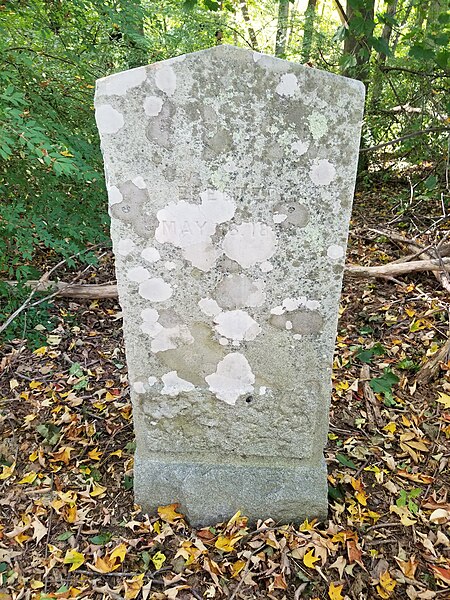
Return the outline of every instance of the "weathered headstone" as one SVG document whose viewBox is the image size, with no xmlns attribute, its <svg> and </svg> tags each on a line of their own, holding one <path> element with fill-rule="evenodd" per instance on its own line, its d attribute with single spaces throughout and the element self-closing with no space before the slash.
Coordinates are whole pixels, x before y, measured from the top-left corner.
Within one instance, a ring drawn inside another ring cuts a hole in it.
<svg viewBox="0 0 450 600">
<path fill-rule="evenodd" d="M 327 486 L 323 449 L 327 436 L 332 362 L 345 250 L 357 162 L 364 93 L 359 82 L 229 45 L 217 47 L 110 76 L 97 82 L 95 106 L 105 164 L 120 303 L 123 309 L 124 332 L 137 442 L 135 461 L 135 499 L 146 509 L 178 501 L 193 524 L 217 522 L 239 510 L 253 518 L 269 516 L 287 521 L 327 515 Z"/>
</svg>

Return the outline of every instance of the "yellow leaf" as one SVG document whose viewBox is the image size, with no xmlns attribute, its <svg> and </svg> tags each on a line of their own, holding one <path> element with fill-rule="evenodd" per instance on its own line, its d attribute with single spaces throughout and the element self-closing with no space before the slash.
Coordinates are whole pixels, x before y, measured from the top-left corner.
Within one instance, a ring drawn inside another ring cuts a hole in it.
<svg viewBox="0 0 450 600">
<path fill-rule="evenodd" d="M 135 599 L 138 595 L 140 591 L 143 586 L 143 580 L 145 573 L 141 573 L 143 574 L 137 575 L 130 580 L 125 580 L 124 584 L 125 586 L 125 600 L 131 600 Z"/>
<path fill-rule="evenodd" d="M 34 590 L 44 587 L 44 583 L 41 581 L 35 580 L 31 580 L 30 583 L 30 587 Z"/>
<path fill-rule="evenodd" d="M 47 346 L 43 346 L 33 351 L 33 354 L 37 356 L 41 356 L 45 354 L 47 351 Z"/>
<path fill-rule="evenodd" d="M 93 488 L 89 493 L 91 497 L 96 497 L 102 495 L 107 489 L 107 487 L 100 485 L 94 482 L 93 484 Z"/>
<path fill-rule="evenodd" d="M 394 434 L 397 428 L 397 427 L 395 422 L 391 422 L 382 428 L 389 433 Z"/>
<path fill-rule="evenodd" d="M 231 565 L 232 571 L 232 578 L 237 577 L 237 576 L 242 570 L 245 567 L 246 563 L 244 560 L 238 560 L 233 564 Z"/>
<path fill-rule="evenodd" d="M 320 558 L 315 556 L 314 555 L 314 550 L 311 550 L 305 554 L 303 558 L 303 563 L 309 568 L 315 569 L 315 567 L 314 563 L 320 560 Z"/>
<path fill-rule="evenodd" d="M 166 560 L 166 556 L 158 550 L 151 558 L 156 570 L 160 570 L 162 566 Z"/>
<path fill-rule="evenodd" d="M 172 504 L 165 506 L 158 507 L 158 514 L 162 520 L 171 523 L 175 523 L 179 519 L 183 518 L 184 515 L 180 514 L 181 513 L 176 512 L 180 504 Z"/>
<path fill-rule="evenodd" d="M 394 589 L 396 586 L 396 581 L 392 579 L 388 571 L 384 571 L 380 576 L 379 583 L 376 587 L 377 591 L 381 598 L 386 599 L 390 598 Z"/>
<path fill-rule="evenodd" d="M 355 496 L 360 504 L 363 506 L 367 506 L 367 496 L 365 492 L 361 490 L 355 493 Z"/>
<path fill-rule="evenodd" d="M 107 557 L 104 558 L 98 557 L 94 565 L 88 563 L 88 566 L 93 570 L 99 573 L 109 573 L 119 566 L 119 565 L 115 566 L 114 564 L 111 564 Z"/>
<path fill-rule="evenodd" d="M 117 450 L 111 453 L 110 456 L 119 456 L 117 457 L 121 458 L 123 451 L 119 449 L 120 450 Z"/>
<path fill-rule="evenodd" d="M 125 544 L 121 543 L 123 544 L 118 545 L 111 553 L 110 555 L 110 559 L 113 560 L 118 559 L 119 562 L 122 563 L 124 559 L 127 552 L 127 548 Z"/>
<path fill-rule="evenodd" d="M 442 404 L 443 404 L 445 409 L 450 409 L 450 395 L 440 392 L 439 391 L 439 396 L 436 401 Z"/>
<path fill-rule="evenodd" d="M 83 554 L 73 549 L 67 551 L 63 561 L 64 564 L 70 564 L 71 566 L 68 571 L 74 571 L 80 567 L 85 561 L 85 558 Z"/>
<path fill-rule="evenodd" d="M 68 151 L 62 151 L 59 153 L 63 156 L 68 157 L 72 157 L 75 156 Z"/>
<path fill-rule="evenodd" d="M 396 513 L 400 518 L 401 523 L 406 527 L 414 525 L 417 521 L 411 518 L 412 516 L 409 510 L 405 507 L 399 507 L 391 504 L 390 508 L 390 512 Z"/>
<path fill-rule="evenodd" d="M 30 389 L 36 389 L 42 386 L 43 382 L 32 380 L 29 385 Z"/>
<path fill-rule="evenodd" d="M 102 456 L 102 452 L 99 451 L 98 447 L 97 447 L 89 452 L 88 451 L 88 455 L 91 460 L 95 460 L 96 461 L 100 460 L 101 456 Z"/>
<path fill-rule="evenodd" d="M 10 477 L 13 473 L 15 469 L 16 463 L 14 462 L 9 466 L 4 465 L 0 474 L 0 480 L 5 480 Z"/>
<path fill-rule="evenodd" d="M 77 519 L 77 509 L 76 505 L 72 505 L 68 506 L 64 506 L 64 518 L 66 522 L 70 523 L 74 523 Z"/>
<path fill-rule="evenodd" d="M 24 477 L 17 483 L 22 484 L 24 484 L 33 483 L 37 477 L 37 473 L 33 471 L 24 475 Z"/>
<path fill-rule="evenodd" d="M 232 552 L 234 549 L 234 544 L 238 541 L 239 537 L 239 536 L 232 537 L 226 536 L 219 536 L 215 543 L 215 547 L 225 552 Z"/>
<path fill-rule="evenodd" d="M 328 591 L 328 595 L 330 599 L 331 600 L 343 600 L 343 596 L 342 596 L 341 592 L 343 588 L 343 584 L 339 585 L 336 585 L 332 582 L 331 581 Z"/>
</svg>

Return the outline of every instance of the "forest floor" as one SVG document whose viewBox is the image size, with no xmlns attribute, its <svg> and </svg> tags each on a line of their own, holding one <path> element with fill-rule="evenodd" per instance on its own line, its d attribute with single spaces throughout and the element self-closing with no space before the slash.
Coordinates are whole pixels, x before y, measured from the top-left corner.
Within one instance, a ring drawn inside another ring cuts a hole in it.
<svg viewBox="0 0 450 600">
<path fill-rule="evenodd" d="M 270 520 L 251 527 L 239 513 L 228 522 L 204 529 L 193 529 L 174 506 L 160 507 L 157 514 L 145 515 L 133 503 L 133 428 L 118 303 L 114 300 L 77 301 L 56 298 L 51 310 L 56 326 L 46 337 L 46 343 L 33 351 L 18 339 L 4 344 L 0 371 L 0 600 L 43 600 L 47 598 L 174 599 L 206 598 L 257 599 L 450 599 L 450 363 L 441 362 L 431 383 L 416 383 L 421 366 L 432 358 L 448 337 L 448 294 L 431 273 L 417 273 L 394 280 L 345 278 L 335 356 L 329 442 L 326 451 L 330 489 L 329 518 L 326 522 L 305 521 L 302 525 L 280 525 Z M 411 238 L 431 226 L 431 230 L 419 238 L 426 246 L 433 231 L 433 209 L 428 202 L 424 216 L 416 205 L 405 206 L 402 219 L 394 219 L 400 210 L 393 198 L 408 185 L 400 182 L 357 194 L 347 261 L 353 264 L 383 264 L 409 253 L 402 245 L 371 230 L 387 227 Z M 108 254 L 86 283 L 100 283 L 113 278 L 112 259 Z"/>
</svg>

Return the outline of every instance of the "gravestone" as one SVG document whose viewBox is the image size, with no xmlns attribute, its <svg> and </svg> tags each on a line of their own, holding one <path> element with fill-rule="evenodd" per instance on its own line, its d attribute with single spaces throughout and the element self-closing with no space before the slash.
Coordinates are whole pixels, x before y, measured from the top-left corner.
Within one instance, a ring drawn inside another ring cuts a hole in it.
<svg viewBox="0 0 450 600">
<path fill-rule="evenodd" d="M 362 83 L 247 50 L 220 46 L 109 76 L 97 82 L 95 107 L 104 158 L 120 304 L 123 310 L 125 342 L 137 443 L 134 468 L 136 501 L 148 510 L 178 501 L 194 525 L 212 523 L 231 516 L 238 509 L 253 519 L 270 517 L 286 521 L 327 516 L 327 483 L 323 449 L 327 436 L 332 364 L 348 227 L 355 181 L 364 94 Z"/>
</svg>

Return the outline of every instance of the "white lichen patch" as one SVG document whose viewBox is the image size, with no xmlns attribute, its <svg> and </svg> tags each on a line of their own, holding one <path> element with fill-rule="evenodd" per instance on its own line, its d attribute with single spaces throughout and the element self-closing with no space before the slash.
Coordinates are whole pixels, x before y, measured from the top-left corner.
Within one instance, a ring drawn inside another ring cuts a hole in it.
<svg viewBox="0 0 450 600">
<path fill-rule="evenodd" d="M 218 364 L 215 373 L 208 375 L 205 379 L 209 386 L 209 390 L 219 399 L 233 406 L 240 396 L 244 394 L 253 392 L 254 388 L 255 377 L 247 360 L 244 355 L 238 352 L 227 354 Z"/>
<path fill-rule="evenodd" d="M 201 204 L 190 203 L 183 200 L 177 203 L 172 202 L 156 213 L 159 224 L 155 232 L 155 239 L 162 244 L 168 243 L 182 249 L 182 254 L 185 259 L 190 261 L 192 265 L 203 271 L 207 271 L 213 266 L 220 253 L 212 244 L 211 237 L 216 232 L 216 226 L 233 218 L 236 209 L 235 202 L 227 197 L 224 193 L 212 190 L 201 193 Z"/>
<path fill-rule="evenodd" d="M 114 205 L 122 202 L 123 200 L 123 196 L 119 189 L 115 186 L 112 186 L 108 188 L 108 198 L 109 206 L 113 206 Z"/>
<path fill-rule="evenodd" d="M 96 94 L 97 96 L 118 95 L 123 96 L 131 89 L 140 85 L 146 80 L 147 75 L 145 67 L 140 67 L 126 71 L 98 80 Z"/>
<path fill-rule="evenodd" d="M 317 185 L 323 186 L 328 185 L 335 179 L 336 175 L 336 168 L 331 162 L 326 159 L 322 159 L 314 162 L 311 167 L 309 175 L 312 181 Z"/>
<path fill-rule="evenodd" d="M 146 116 L 157 116 L 161 112 L 163 105 L 163 99 L 159 97 L 155 96 L 149 96 L 145 98 L 143 105 Z"/>
<path fill-rule="evenodd" d="M 221 251 L 212 244 L 212 242 L 202 242 L 197 244 L 193 244 L 183 249 L 182 252 L 183 257 L 195 267 L 204 272 L 209 271 L 215 264 L 217 260 L 221 255 Z"/>
<path fill-rule="evenodd" d="M 150 278 L 150 274 L 148 270 L 141 266 L 137 266 L 132 268 L 127 271 L 127 276 L 128 280 L 133 281 L 131 282 L 141 283 Z"/>
<path fill-rule="evenodd" d="M 285 214 L 278 213 L 273 215 L 273 219 L 274 223 L 278 224 L 283 222 L 287 219 L 287 215 Z"/>
<path fill-rule="evenodd" d="M 315 141 L 321 139 L 328 131 L 328 124 L 325 115 L 314 110 L 307 118 L 309 124 L 309 128 L 312 136 Z"/>
<path fill-rule="evenodd" d="M 177 376 L 177 371 L 172 371 L 162 376 L 162 380 L 164 385 L 161 391 L 162 394 L 174 397 L 178 395 L 183 392 L 189 392 L 195 389 L 195 386 L 191 383 Z"/>
<path fill-rule="evenodd" d="M 122 256 L 126 257 L 127 256 L 136 250 L 136 246 L 132 239 L 128 238 L 123 238 L 125 239 L 120 239 L 117 246 L 117 253 Z"/>
<path fill-rule="evenodd" d="M 245 311 L 239 309 L 235 310 L 222 312 L 214 317 L 215 329 L 220 335 L 235 342 L 240 341 L 249 341 L 254 340 L 261 331 L 261 328 L 255 320 Z"/>
<path fill-rule="evenodd" d="M 267 387 L 265 386 L 261 386 L 259 389 L 259 394 L 260 396 L 264 396 L 267 392 Z"/>
<path fill-rule="evenodd" d="M 145 388 L 144 383 L 140 381 L 135 381 L 137 382 L 134 382 L 132 387 L 133 387 L 134 392 L 138 394 L 143 394 L 146 392 Z"/>
<path fill-rule="evenodd" d="M 141 176 L 137 176 L 132 179 L 132 183 L 137 187 L 140 189 L 146 189 L 147 186 L 146 185 L 144 178 Z"/>
<path fill-rule="evenodd" d="M 123 115 L 109 104 L 105 104 L 98 107 L 95 112 L 95 116 L 98 129 L 103 134 L 113 134 L 118 132 L 124 125 L 124 119 Z"/>
<path fill-rule="evenodd" d="M 172 287 L 166 282 L 161 278 L 151 278 L 144 281 L 139 285 L 139 295 L 143 298 L 149 300 L 153 302 L 161 302 L 169 299 L 172 295 Z"/>
<path fill-rule="evenodd" d="M 175 270 L 177 267 L 176 263 L 172 261 L 166 261 L 164 264 L 165 269 L 169 271 Z"/>
<path fill-rule="evenodd" d="M 174 70 L 170 65 L 165 65 L 157 69 L 155 76 L 155 83 L 158 88 L 169 96 L 171 96 L 174 94 L 176 87 L 176 75 Z"/>
<path fill-rule="evenodd" d="M 334 260 L 338 260 L 343 258 L 344 254 L 344 249 L 342 246 L 335 244 L 331 244 L 327 249 L 327 255 L 330 259 Z"/>
<path fill-rule="evenodd" d="M 289 97 L 293 97 L 298 89 L 298 80 L 295 74 L 292 73 L 282 74 L 280 82 L 276 87 L 276 91 L 279 95 Z"/>
<path fill-rule="evenodd" d="M 148 379 L 148 384 L 151 388 L 152 387 L 157 383 L 157 378 L 153 376 L 149 376 Z"/>
<path fill-rule="evenodd" d="M 295 152 L 297 156 L 301 156 L 305 154 L 308 151 L 309 147 L 309 143 L 299 140 L 297 140 L 291 143 L 291 150 Z"/>
<path fill-rule="evenodd" d="M 254 223 L 250 222 L 245 222 L 233 228 L 227 232 L 223 241 L 223 249 L 227 257 L 234 260 L 244 268 L 248 268 L 257 264 L 263 262 L 272 257 L 275 252 L 277 241 L 275 233 L 271 227 L 259 222 Z"/>
<path fill-rule="evenodd" d="M 254 307 L 261 306 L 265 300 L 265 283 L 261 280 L 252 281 L 247 275 L 234 273 L 226 276 L 220 281 L 215 290 L 214 295 L 219 304 L 222 308 L 233 309 L 245 307 Z"/>
<path fill-rule="evenodd" d="M 162 352 L 173 349 L 185 344 L 192 344 L 194 340 L 187 326 L 178 316 L 175 312 L 169 311 L 169 318 L 166 317 L 166 324 L 162 325 L 159 321 L 161 315 L 154 308 L 146 308 L 141 313 L 142 321 L 141 328 L 142 332 L 148 335 L 152 338 L 151 346 L 151 351 L 155 353 Z"/>
<path fill-rule="evenodd" d="M 287 312 L 297 311 L 296 310 L 302 307 L 308 310 L 316 310 L 320 308 L 320 301 L 308 299 L 305 295 L 300 297 L 292 298 L 293 297 L 285 298 L 282 302 L 282 304 L 274 307 L 270 310 L 270 314 L 278 316 L 282 315 Z M 286 329 L 290 329 L 289 325 Z"/>
<path fill-rule="evenodd" d="M 214 317 L 219 314 L 222 310 L 216 301 L 216 300 L 209 298 L 203 298 L 197 303 L 201 310 L 205 315 Z"/>
<path fill-rule="evenodd" d="M 271 262 L 269 261 L 265 261 L 260 264 L 260 268 L 263 273 L 267 273 L 273 270 L 273 266 Z"/>
<path fill-rule="evenodd" d="M 148 247 L 144 249 L 143 249 L 141 253 L 141 257 L 145 259 L 147 261 L 151 263 L 154 263 L 160 260 L 161 257 L 159 252 L 156 248 L 152 247 Z"/>
</svg>

